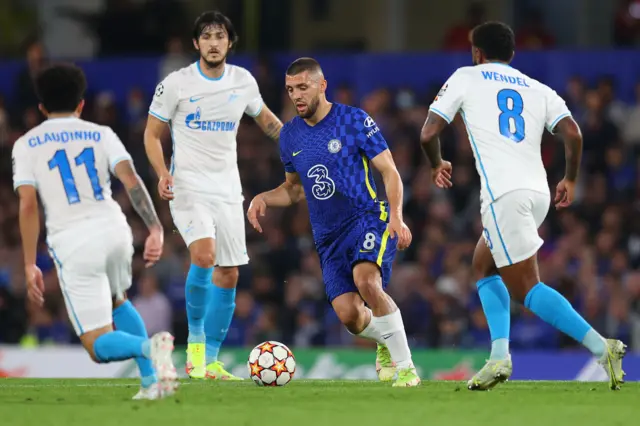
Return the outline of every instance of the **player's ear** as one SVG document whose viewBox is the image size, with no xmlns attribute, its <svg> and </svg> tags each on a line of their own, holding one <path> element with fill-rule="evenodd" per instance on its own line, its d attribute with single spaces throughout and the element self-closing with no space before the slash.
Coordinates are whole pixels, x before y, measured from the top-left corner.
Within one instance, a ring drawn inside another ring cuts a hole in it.
<svg viewBox="0 0 640 426">
<path fill-rule="evenodd" d="M 85 101 L 83 98 L 79 103 L 76 109 L 75 113 L 79 116 L 81 115 L 85 105 Z"/>
<path fill-rule="evenodd" d="M 322 93 L 326 93 L 326 91 L 328 87 L 328 83 L 326 79 L 323 79 L 320 84 L 320 88 Z"/>
<path fill-rule="evenodd" d="M 199 47 L 198 40 L 194 39 L 192 39 L 193 44 L 194 48 L 198 51 L 200 50 Z"/>
<path fill-rule="evenodd" d="M 42 114 L 46 117 L 48 117 L 49 113 L 48 112 L 42 103 L 39 103 L 38 108 Z"/>
</svg>

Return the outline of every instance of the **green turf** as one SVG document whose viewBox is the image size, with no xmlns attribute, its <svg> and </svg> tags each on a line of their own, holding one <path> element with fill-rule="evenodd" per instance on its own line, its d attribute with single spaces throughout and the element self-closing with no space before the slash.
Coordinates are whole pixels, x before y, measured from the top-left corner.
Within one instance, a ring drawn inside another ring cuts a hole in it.
<svg viewBox="0 0 640 426">
<path fill-rule="evenodd" d="M 218 426 L 246 425 L 277 426 L 332 426 L 463 425 L 518 426 L 541 425 L 547 426 L 624 425 L 637 424 L 640 417 L 640 383 L 627 383 L 620 392 L 611 392 L 604 383 L 548 382 L 510 382 L 490 392 L 469 392 L 461 382 L 425 382 L 420 388 L 396 389 L 387 384 L 357 381 L 295 381 L 283 388 L 259 388 L 251 382 L 183 382 L 176 397 L 167 400 L 138 402 L 129 400 L 137 390 L 137 382 L 130 380 L 56 380 L 0 379 L 0 425 L 70 426 L 133 425 Z"/>
</svg>

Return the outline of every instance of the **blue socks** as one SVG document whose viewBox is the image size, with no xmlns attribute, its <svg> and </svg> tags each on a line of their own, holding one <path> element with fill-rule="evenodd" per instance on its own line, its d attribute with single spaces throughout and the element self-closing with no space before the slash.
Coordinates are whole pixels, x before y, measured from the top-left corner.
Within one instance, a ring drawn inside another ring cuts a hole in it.
<svg viewBox="0 0 640 426">
<path fill-rule="evenodd" d="M 568 335 L 578 342 L 583 343 L 596 357 L 602 357 L 606 350 L 606 344 L 604 339 L 576 312 L 567 299 L 555 290 L 540 282 L 530 290 L 525 299 L 525 306 L 546 322 Z"/>
<path fill-rule="evenodd" d="M 233 317 L 235 306 L 235 300 L 236 290 L 221 288 L 213 285 L 208 309 L 205 322 L 206 333 L 206 363 L 208 364 L 217 361 L 219 350 L 226 336 Z"/>
<path fill-rule="evenodd" d="M 148 336 L 145 325 L 140 315 L 131 302 L 127 300 L 113 311 L 113 319 L 116 330 L 128 333 L 132 335 L 147 338 Z M 137 357 L 135 360 L 138 366 L 140 372 L 142 387 L 146 388 L 157 382 L 157 378 L 151 360 L 143 357 Z"/>
<path fill-rule="evenodd" d="M 95 340 L 93 349 L 96 358 L 99 362 L 104 363 L 115 361 L 120 361 L 138 357 L 150 358 L 150 344 L 149 339 L 142 337 L 129 334 L 123 331 L 114 331 L 103 334 Z"/>
<path fill-rule="evenodd" d="M 507 359 L 509 352 L 510 314 L 510 295 L 499 274 L 478 280 L 477 284 L 478 292 L 487 321 L 492 341 L 491 360 L 502 360 Z"/>
<path fill-rule="evenodd" d="M 204 319 L 206 314 L 212 278 L 214 268 L 204 268 L 191 264 L 187 277 L 185 289 L 187 318 L 189 332 L 188 343 L 205 343 L 204 324 Z"/>
</svg>

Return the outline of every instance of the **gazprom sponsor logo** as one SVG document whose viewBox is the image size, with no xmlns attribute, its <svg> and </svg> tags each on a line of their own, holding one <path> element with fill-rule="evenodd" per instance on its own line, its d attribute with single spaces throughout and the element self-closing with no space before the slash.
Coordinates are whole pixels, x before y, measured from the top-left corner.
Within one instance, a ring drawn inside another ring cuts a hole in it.
<svg viewBox="0 0 640 426">
<path fill-rule="evenodd" d="M 198 107 L 195 112 L 186 116 L 185 124 L 187 128 L 195 130 L 199 130 L 209 132 L 224 132 L 235 131 L 237 124 L 236 122 L 228 121 L 223 121 L 201 120 L 201 109 Z"/>
</svg>

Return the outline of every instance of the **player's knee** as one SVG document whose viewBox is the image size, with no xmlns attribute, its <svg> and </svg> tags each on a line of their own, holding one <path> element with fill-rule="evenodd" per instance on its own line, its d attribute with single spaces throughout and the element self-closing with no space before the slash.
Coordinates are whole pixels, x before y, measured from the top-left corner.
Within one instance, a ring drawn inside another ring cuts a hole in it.
<svg viewBox="0 0 640 426">
<path fill-rule="evenodd" d="M 357 288 L 361 296 L 368 302 L 377 299 L 375 298 L 383 293 L 382 287 L 381 278 L 379 271 L 375 271 L 370 273 L 354 276 L 354 281 Z"/>
<path fill-rule="evenodd" d="M 111 326 L 107 326 L 99 329 L 93 330 L 86 332 L 80 336 L 81 343 L 89 355 L 92 360 L 97 363 L 101 363 L 96 354 L 94 348 L 95 342 L 99 337 L 108 332 L 113 330 Z"/>
<path fill-rule="evenodd" d="M 191 262 L 196 265 L 202 268 L 210 268 L 214 267 L 215 261 L 215 256 L 213 252 L 202 250 L 197 250 L 192 253 L 191 258 Z"/>
</svg>

